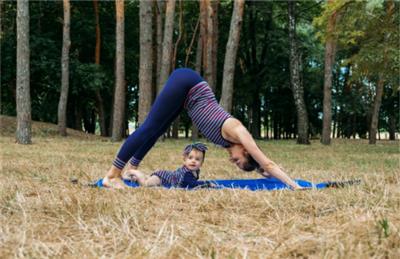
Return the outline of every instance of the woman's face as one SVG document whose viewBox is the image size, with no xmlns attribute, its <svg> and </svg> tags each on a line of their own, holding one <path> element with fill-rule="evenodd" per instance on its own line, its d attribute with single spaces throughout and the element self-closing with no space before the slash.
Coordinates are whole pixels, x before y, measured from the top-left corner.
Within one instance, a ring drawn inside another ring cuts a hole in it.
<svg viewBox="0 0 400 259">
<path fill-rule="evenodd" d="M 247 153 L 243 147 L 244 146 L 239 145 L 235 145 L 228 149 L 228 151 L 230 156 L 229 161 L 233 163 L 241 169 L 243 169 L 245 163 L 247 163 L 247 156 L 246 158 Z"/>
</svg>

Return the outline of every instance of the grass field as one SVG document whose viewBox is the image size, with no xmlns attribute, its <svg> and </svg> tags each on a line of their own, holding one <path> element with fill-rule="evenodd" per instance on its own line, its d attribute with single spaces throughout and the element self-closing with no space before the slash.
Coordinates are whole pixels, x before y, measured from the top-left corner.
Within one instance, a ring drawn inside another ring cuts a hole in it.
<svg viewBox="0 0 400 259">
<path fill-rule="evenodd" d="M 291 141 L 263 141 L 258 143 L 268 156 L 281 165 L 292 177 L 317 182 L 329 180 L 362 179 L 361 185 L 338 189 L 315 190 L 294 192 L 290 191 L 200 190 L 195 191 L 169 190 L 158 188 L 139 188 L 114 191 L 84 187 L 70 182 L 70 178 L 78 178 L 82 184 L 103 177 L 121 143 L 113 143 L 105 139 L 74 132 L 67 138 L 57 137 L 55 127 L 51 125 L 35 123 L 33 145 L 19 145 L 14 143 L 15 123 L 12 118 L 1 116 L 0 229 L 0 258 L 26 257 L 33 258 L 109 258 L 348 258 L 400 258 L 400 169 L 399 142 L 383 141 L 372 147 L 363 140 L 334 140 L 331 146 L 323 146 L 316 140 L 309 146 L 300 146 Z M 141 169 L 148 173 L 157 169 L 174 169 L 181 165 L 181 151 L 188 140 L 167 141 L 156 144 L 141 165 Z M 229 163 L 224 150 L 210 146 L 201 175 L 201 179 L 255 178 L 258 174 L 241 172 Z"/>
</svg>

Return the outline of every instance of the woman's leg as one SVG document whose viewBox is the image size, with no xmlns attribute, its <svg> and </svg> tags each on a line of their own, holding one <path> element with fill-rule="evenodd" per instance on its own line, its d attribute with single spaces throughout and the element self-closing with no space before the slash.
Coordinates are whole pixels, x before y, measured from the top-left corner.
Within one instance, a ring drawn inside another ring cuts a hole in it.
<svg viewBox="0 0 400 259">
<path fill-rule="evenodd" d="M 166 130 L 182 109 L 187 94 L 191 88 L 203 80 L 194 70 L 184 68 L 175 70 L 168 79 L 163 89 L 156 99 L 145 121 L 135 132 L 130 135 L 121 147 L 109 171 L 103 180 L 103 185 L 107 187 L 120 188 L 125 188 L 121 178 L 121 172 L 128 160 L 131 160 L 130 169 L 136 169 L 140 162 L 157 140 Z"/>
<path fill-rule="evenodd" d="M 134 132 L 130 135 L 120 149 L 115 160 L 114 159 L 113 165 L 120 170 L 124 167 L 127 161 L 130 160 L 133 166 L 137 166 L 158 139 L 167 129 L 181 111 L 188 92 L 194 86 L 203 80 L 201 76 L 191 69 L 177 69 L 170 76 L 163 89 L 157 97 L 144 123 Z"/>
</svg>

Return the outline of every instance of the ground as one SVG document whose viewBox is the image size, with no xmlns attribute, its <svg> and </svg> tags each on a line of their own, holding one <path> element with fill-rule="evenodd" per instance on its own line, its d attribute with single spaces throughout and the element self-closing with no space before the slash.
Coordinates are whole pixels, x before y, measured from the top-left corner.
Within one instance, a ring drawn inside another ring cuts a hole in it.
<svg viewBox="0 0 400 259">
<path fill-rule="evenodd" d="M 82 184 L 102 178 L 110 165 L 121 143 L 114 143 L 104 138 L 96 137 L 69 130 L 70 136 L 65 138 L 56 136 L 56 126 L 47 124 L 34 124 L 33 145 L 18 145 L 14 139 L 15 122 L 12 118 L 1 116 L 0 229 L 0 258 L 20 257 L 39 258 L 55 257 L 182 258 L 283 258 L 298 257 L 321 258 L 398 258 L 400 251 L 400 177 L 399 142 L 379 141 L 374 147 L 363 140 L 333 140 L 332 146 L 324 146 L 314 140 L 310 146 L 296 145 L 294 140 L 280 141 L 258 141 L 261 149 L 284 168 L 290 176 L 316 182 L 329 180 L 362 179 L 362 184 L 341 189 L 294 191 L 200 190 L 195 191 L 169 190 L 158 188 L 132 188 L 120 191 L 91 188 L 69 182 L 74 177 Z M 190 140 L 169 140 L 158 142 L 142 163 L 141 169 L 147 173 L 157 169 L 174 169 L 181 165 L 181 150 Z M 201 175 L 202 179 L 258 178 L 256 173 L 243 173 L 229 163 L 226 152 L 210 144 Z"/>
</svg>

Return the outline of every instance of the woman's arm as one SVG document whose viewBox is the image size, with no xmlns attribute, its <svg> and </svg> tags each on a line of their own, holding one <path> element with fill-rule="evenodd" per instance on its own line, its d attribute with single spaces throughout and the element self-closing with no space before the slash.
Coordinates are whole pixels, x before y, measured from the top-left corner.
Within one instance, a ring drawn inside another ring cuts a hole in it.
<svg viewBox="0 0 400 259">
<path fill-rule="evenodd" d="M 288 185 L 293 189 L 300 189 L 301 187 L 296 183 L 283 171 L 282 171 L 280 167 L 266 156 L 259 148 L 251 135 L 245 127 L 241 123 L 232 128 L 235 133 L 237 139 L 239 143 L 243 145 L 246 151 L 258 162 L 260 166 L 266 173 L 260 173 L 265 176 L 270 175 L 277 178 Z"/>
</svg>

